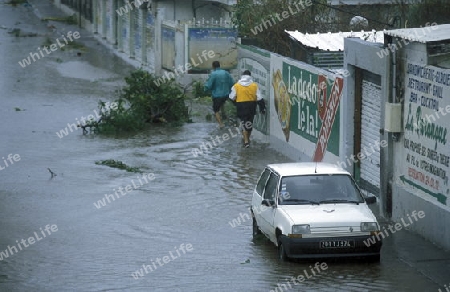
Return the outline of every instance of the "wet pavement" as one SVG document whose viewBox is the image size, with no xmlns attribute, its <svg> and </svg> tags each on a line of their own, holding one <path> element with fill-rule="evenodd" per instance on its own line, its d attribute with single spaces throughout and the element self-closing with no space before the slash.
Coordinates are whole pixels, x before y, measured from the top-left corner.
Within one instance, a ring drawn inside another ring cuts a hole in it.
<svg viewBox="0 0 450 292">
<path fill-rule="evenodd" d="M 0 252 L 4 253 L 0 265 L 0 291 L 269 291 L 279 287 L 277 291 L 437 291 L 450 283 L 450 254 L 404 229 L 385 239 L 380 264 L 370 264 L 359 260 L 347 261 L 325 261 L 328 268 L 310 276 L 315 262 L 278 262 L 275 247 L 262 237 L 252 239 L 251 221 L 247 217 L 252 188 L 265 163 L 291 161 L 272 149 L 261 139 L 256 139 L 250 149 L 242 149 L 240 137 L 234 137 L 212 149 L 209 153 L 195 156 L 191 150 L 226 132 L 235 133 L 235 129 L 218 130 L 215 124 L 199 119 L 194 123 L 178 128 L 155 126 L 141 133 L 117 136 L 84 135 L 76 129 L 60 139 L 57 134 L 71 123 L 96 112 L 98 100 L 111 101 L 117 88 L 123 84 L 123 78 L 132 68 L 99 44 L 93 35 L 77 27 L 60 23 L 39 21 L 35 14 L 56 16 L 58 12 L 41 0 L 30 7 L 4 5 L 5 0 L 0 0 L 0 120 L 0 158 L 0 229 Z M 24 68 L 17 63 L 42 46 L 46 39 L 54 40 L 69 31 L 79 31 L 86 50 L 58 50 Z M 147 176 L 94 164 L 97 160 L 115 159 L 142 170 Z M 38 33 L 36 37 L 15 37 L 9 30 L 18 27 L 24 32 Z M 306 273 L 311 277 L 301 283 L 295 283 L 290 279 Z M 234 227 L 229 223 L 238 217 L 243 218 L 241 224 Z M 49 169 L 57 175 L 52 177 Z"/>
</svg>

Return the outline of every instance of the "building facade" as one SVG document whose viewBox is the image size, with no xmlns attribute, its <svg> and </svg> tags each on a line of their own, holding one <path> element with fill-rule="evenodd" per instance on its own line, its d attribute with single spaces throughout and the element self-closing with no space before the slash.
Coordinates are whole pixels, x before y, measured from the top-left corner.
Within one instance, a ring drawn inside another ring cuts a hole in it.
<svg viewBox="0 0 450 292">
<path fill-rule="evenodd" d="M 398 222 L 404 221 L 415 211 L 422 211 L 426 214 L 424 218 L 410 225 L 409 228 L 442 247 L 450 250 L 450 230 L 447 225 L 450 220 L 450 189 L 448 184 L 450 148 L 447 142 L 450 121 L 450 77 L 450 25 L 445 24 L 416 28 L 385 31 L 385 41 L 383 46 L 350 38 L 345 40 L 345 65 L 350 74 L 346 81 L 346 100 L 349 104 L 346 123 L 350 129 L 345 138 L 346 157 L 370 150 L 367 156 L 353 162 L 348 169 L 363 182 L 363 187 L 372 188 L 374 192 L 380 194 L 381 210 L 384 216 Z"/>
<path fill-rule="evenodd" d="M 118 0 L 56 0 L 55 5 L 64 11 L 78 18 L 80 25 L 99 35 L 104 44 L 108 45 L 127 61 L 131 62 L 137 67 L 141 67 L 162 77 L 161 82 L 171 79 L 176 79 L 180 84 L 187 86 L 197 79 L 205 78 L 211 67 L 212 62 L 217 60 L 227 69 L 235 69 L 237 65 L 237 31 L 231 25 L 231 6 L 236 2 L 232 0 L 209 1 L 205 0 L 136 0 L 132 1 Z"/>
</svg>

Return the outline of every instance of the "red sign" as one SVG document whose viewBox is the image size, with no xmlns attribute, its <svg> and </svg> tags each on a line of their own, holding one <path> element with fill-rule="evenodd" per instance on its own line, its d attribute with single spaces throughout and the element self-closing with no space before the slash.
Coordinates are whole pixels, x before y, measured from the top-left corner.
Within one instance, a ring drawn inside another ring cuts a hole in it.
<svg viewBox="0 0 450 292">
<path fill-rule="evenodd" d="M 327 98 L 327 85 L 326 80 L 327 82 L 327 77 L 323 75 L 319 75 L 318 78 L 318 108 L 319 116 L 322 122 L 324 120 L 326 112 Z"/>
<path fill-rule="evenodd" d="M 320 162 L 322 161 L 326 151 L 328 142 L 334 122 L 337 111 L 343 91 L 343 79 L 338 77 L 337 77 L 334 82 L 328 101 L 326 104 L 326 109 L 320 130 L 318 139 L 313 159 L 314 162 Z"/>
</svg>

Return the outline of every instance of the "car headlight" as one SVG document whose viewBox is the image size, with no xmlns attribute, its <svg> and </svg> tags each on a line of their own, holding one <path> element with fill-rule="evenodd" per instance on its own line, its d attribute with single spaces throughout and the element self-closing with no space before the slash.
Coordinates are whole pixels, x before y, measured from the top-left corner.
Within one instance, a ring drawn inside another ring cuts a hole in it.
<svg viewBox="0 0 450 292">
<path fill-rule="evenodd" d="M 360 226 L 361 228 L 361 232 L 368 232 L 379 231 L 379 228 L 378 223 L 374 222 L 362 222 Z"/>
<path fill-rule="evenodd" d="M 292 228 L 292 234 L 309 234 L 311 233 L 310 229 L 310 225 L 308 224 L 303 224 L 301 225 L 293 225 Z"/>
</svg>

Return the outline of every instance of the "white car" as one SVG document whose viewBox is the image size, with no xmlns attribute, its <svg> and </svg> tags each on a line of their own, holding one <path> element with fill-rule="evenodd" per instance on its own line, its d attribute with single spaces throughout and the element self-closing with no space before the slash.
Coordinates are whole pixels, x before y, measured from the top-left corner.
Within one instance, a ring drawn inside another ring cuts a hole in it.
<svg viewBox="0 0 450 292">
<path fill-rule="evenodd" d="M 361 257 L 365 257 L 372 261 L 380 261 L 381 240 L 371 241 L 367 239 L 380 233 L 380 227 L 375 216 L 366 204 L 376 202 L 376 197 L 372 196 L 364 197 L 357 186 L 350 173 L 334 164 L 322 163 L 284 163 L 267 165 L 260 177 L 253 193 L 251 210 L 253 217 L 253 232 L 254 236 L 262 232 L 266 236 L 278 247 L 279 259 L 284 260 L 291 258 Z"/>
</svg>

